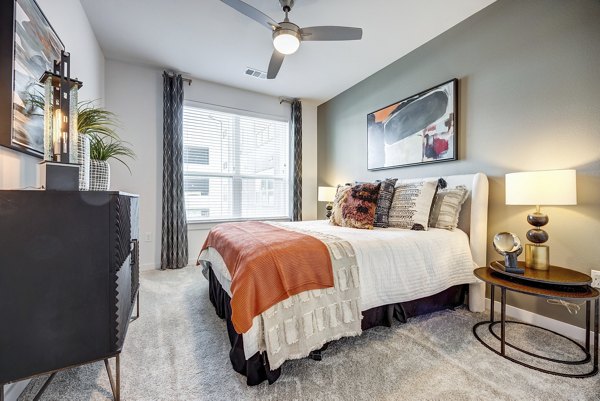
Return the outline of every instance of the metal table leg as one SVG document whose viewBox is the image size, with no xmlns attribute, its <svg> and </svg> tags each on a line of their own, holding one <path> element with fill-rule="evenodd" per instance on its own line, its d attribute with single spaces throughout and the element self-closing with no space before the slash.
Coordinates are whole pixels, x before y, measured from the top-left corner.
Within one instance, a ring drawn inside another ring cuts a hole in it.
<svg viewBox="0 0 600 401">
<path fill-rule="evenodd" d="M 590 351 L 590 334 L 591 326 L 590 322 L 591 310 L 591 301 L 587 300 L 586 303 L 586 331 L 585 348 L 587 353 L 591 352 Z"/>
<path fill-rule="evenodd" d="M 113 396 L 114 401 L 120 401 L 120 354 L 117 354 L 115 358 L 116 358 L 116 384 L 114 379 L 112 373 L 108 359 L 105 359 L 104 361 L 108 376 Z"/>
<path fill-rule="evenodd" d="M 39 401 L 41 397 L 49 385 L 56 375 L 57 372 L 53 372 L 44 383 L 34 398 L 33 401 Z"/>
<path fill-rule="evenodd" d="M 505 336 L 506 316 L 506 288 L 502 288 L 501 291 L 501 355 L 505 355 L 505 346 L 506 340 Z"/>
<path fill-rule="evenodd" d="M 494 321 L 495 300 L 495 285 L 491 285 L 490 288 L 490 301 L 491 299 L 490 308 L 490 323 L 493 323 Z"/>
<path fill-rule="evenodd" d="M 598 371 L 598 363 L 599 331 L 600 309 L 600 299 L 596 298 L 595 302 L 594 323 L 594 348 L 593 365 L 594 371 Z"/>
</svg>

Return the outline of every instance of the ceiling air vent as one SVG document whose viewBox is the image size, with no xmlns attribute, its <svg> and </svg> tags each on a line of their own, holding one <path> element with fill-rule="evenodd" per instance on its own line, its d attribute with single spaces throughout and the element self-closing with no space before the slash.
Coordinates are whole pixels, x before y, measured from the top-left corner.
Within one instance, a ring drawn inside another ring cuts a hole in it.
<svg viewBox="0 0 600 401">
<path fill-rule="evenodd" d="M 249 67 L 246 68 L 245 73 L 246 75 L 261 79 L 266 79 L 267 75 L 266 72 L 262 71 Z"/>
</svg>

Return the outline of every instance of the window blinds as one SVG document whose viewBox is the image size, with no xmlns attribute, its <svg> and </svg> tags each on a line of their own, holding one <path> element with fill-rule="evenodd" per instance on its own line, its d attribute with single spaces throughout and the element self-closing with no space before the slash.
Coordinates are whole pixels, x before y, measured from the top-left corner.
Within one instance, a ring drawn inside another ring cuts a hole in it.
<svg viewBox="0 0 600 401">
<path fill-rule="evenodd" d="M 217 111 L 186 105 L 183 112 L 183 150 L 185 203 L 188 221 L 211 221 L 286 218 L 290 218 L 290 158 L 289 123 L 273 119 L 254 117 L 232 112 Z"/>
</svg>

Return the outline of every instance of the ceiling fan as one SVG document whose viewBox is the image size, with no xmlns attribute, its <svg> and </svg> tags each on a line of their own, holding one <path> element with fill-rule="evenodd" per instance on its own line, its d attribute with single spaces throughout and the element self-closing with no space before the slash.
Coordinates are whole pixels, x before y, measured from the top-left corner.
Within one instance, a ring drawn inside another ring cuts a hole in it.
<svg viewBox="0 0 600 401">
<path fill-rule="evenodd" d="M 255 8 L 240 0 L 220 0 L 223 2 L 243 14 L 263 25 L 272 31 L 273 44 L 275 48 L 270 61 L 267 73 L 267 79 L 274 79 L 277 75 L 283 62 L 285 55 L 289 55 L 295 53 L 298 49 L 302 41 L 327 41 L 360 40 L 362 37 L 362 28 L 335 26 L 320 26 L 301 28 L 297 25 L 289 21 L 288 14 L 291 10 L 294 4 L 295 0 L 279 0 L 285 14 L 285 19 L 279 23 Z"/>
</svg>

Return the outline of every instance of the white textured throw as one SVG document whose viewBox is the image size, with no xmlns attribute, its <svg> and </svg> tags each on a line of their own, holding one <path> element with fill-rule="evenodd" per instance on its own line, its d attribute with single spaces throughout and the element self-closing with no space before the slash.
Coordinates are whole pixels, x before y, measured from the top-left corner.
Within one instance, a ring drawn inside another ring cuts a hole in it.
<svg viewBox="0 0 600 401">
<path fill-rule="evenodd" d="M 291 297 L 275 305 L 261 314 L 264 334 L 258 337 L 264 339 L 265 343 L 261 344 L 260 350 L 267 352 L 271 370 L 279 368 L 286 360 L 303 358 L 309 355 L 311 351 L 319 349 L 328 342 L 344 337 L 361 335 L 360 281 L 355 253 L 350 243 L 335 236 L 293 227 L 293 231 L 298 231 L 315 237 L 327 245 L 331 256 L 335 287 L 331 288 L 307 291 Z M 292 227 L 276 224 L 282 228 L 290 229 Z"/>
</svg>

